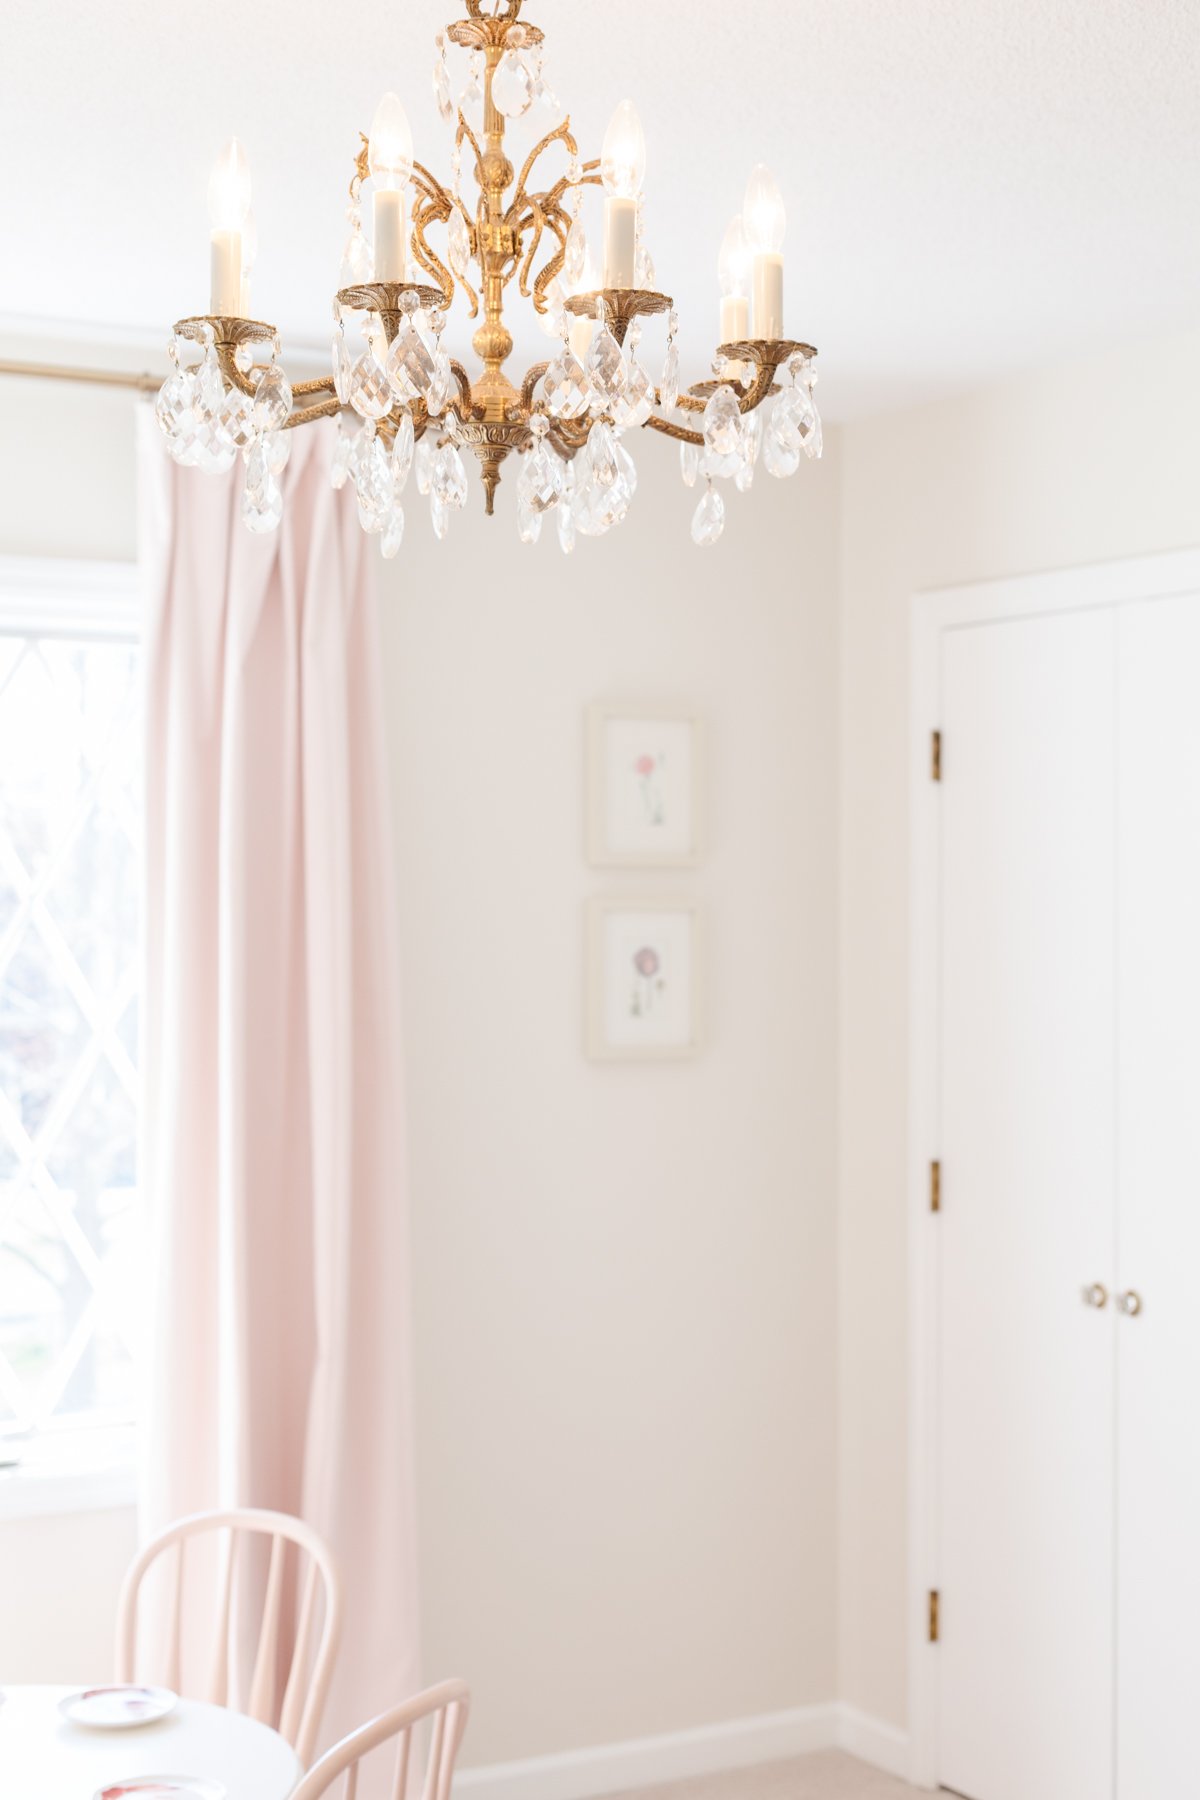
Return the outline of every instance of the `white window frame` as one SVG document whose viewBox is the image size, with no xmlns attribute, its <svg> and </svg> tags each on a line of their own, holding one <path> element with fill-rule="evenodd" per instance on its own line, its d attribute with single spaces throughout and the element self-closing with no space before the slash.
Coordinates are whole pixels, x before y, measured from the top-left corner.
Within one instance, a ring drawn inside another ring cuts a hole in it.
<svg viewBox="0 0 1200 1800">
<path fill-rule="evenodd" d="M 136 563 L 44 558 L 0 557 L 0 634 L 136 642 L 141 636 L 140 572 Z M 47 1432 L 26 1450 L 16 1468 L 0 1468 L 0 1521 L 64 1513 L 106 1510 L 134 1505 L 137 1497 L 137 1434 L 134 1425 L 67 1427 Z"/>
</svg>

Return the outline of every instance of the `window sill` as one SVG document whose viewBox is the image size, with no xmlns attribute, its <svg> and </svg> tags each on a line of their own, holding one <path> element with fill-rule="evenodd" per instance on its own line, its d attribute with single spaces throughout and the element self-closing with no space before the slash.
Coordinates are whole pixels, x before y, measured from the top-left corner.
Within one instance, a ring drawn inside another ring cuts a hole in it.
<svg viewBox="0 0 1200 1800">
<path fill-rule="evenodd" d="M 127 1428 L 70 1432 L 22 1447 L 22 1460 L 13 1468 L 0 1468 L 0 1523 L 30 1518 L 131 1508 L 137 1503 L 137 1481 L 134 1431 Z"/>
</svg>

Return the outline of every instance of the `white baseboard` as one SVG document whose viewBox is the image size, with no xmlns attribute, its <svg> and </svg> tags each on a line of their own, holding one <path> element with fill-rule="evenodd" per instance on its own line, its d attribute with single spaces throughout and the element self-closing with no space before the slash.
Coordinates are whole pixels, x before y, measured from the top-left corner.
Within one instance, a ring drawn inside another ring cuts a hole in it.
<svg viewBox="0 0 1200 1800">
<path fill-rule="evenodd" d="M 872 1717 L 849 1705 L 840 1702 L 835 1708 L 836 1718 L 835 1734 L 837 1747 L 860 1760 L 901 1779 L 909 1779 L 909 1740 L 906 1732 Z"/>
<path fill-rule="evenodd" d="M 474 1800 L 588 1800 L 683 1779 L 787 1759 L 830 1748 L 840 1748 L 886 1771 L 904 1776 L 908 1764 L 906 1735 L 847 1706 L 833 1703 L 797 1709 L 664 1735 L 492 1766 L 462 1770 L 455 1778 L 454 1794 Z"/>
</svg>

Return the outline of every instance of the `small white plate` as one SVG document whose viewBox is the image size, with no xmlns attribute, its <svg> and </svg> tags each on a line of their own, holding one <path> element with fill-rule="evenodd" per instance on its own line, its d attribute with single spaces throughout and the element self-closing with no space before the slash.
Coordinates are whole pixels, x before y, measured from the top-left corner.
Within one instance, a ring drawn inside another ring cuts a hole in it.
<svg viewBox="0 0 1200 1800">
<path fill-rule="evenodd" d="M 177 1705 L 177 1695 L 165 1688 L 133 1686 L 110 1686 L 78 1691 L 60 1701 L 59 1710 L 63 1717 L 75 1724 L 100 1729 L 130 1729 L 158 1721 Z"/>
<path fill-rule="evenodd" d="M 97 1790 L 92 1800 L 225 1800 L 227 1790 L 221 1783 L 198 1777 L 162 1775 L 132 1777 Z"/>
</svg>

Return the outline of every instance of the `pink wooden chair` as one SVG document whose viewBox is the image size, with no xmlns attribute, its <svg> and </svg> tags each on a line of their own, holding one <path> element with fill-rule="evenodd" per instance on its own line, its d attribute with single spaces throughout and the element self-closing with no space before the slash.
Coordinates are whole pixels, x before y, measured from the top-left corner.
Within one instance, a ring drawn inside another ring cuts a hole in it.
<svg viewBox="0 0 1200 1800">
<path fill-rule="evenodd" d="M 181 1644 L 186 1544 L 193 1539 L 219 1534 L 216 1620 L 208 1687 L 201 1697 L 275 1727 L 294 1747 L 303 1767 L 309 1764 L 330 1683 L 340 1634 L 341 1582 L 333 1557 L 321 1537 L 301 1520 L 279 1512 L 244 1509 L 194 1515 L 177 1521 L 144 1547 L 126 1573 L 118 1604 L 116 1643 L 116 1679 L 121 1684 L 136 1680 L 138 1608 L 142 1580 L 158 1559 L 175 1551 L 165 1661 L 155 1673 L 168 1687 L 181 1692 Z M 249 1572 L 242 1548 L 270 1539 L 261 1625 L 248 1690 L 244 1698 L 235 1693 L 231 1671 L 241 1609 L 234 1604 L 236 1577 Z M 285 1561 L 289 1542 L 297 1547 L 296 1588 L 300 1601 L 294 1641 L 281 1701 L 276 1705 L 277 1676 L 280 1671 L 280 1623 L 285 1601 Z M 319 1638 L 317 1634 L 318 1600 L 323 1600 Z"/>
<path fill-rule="evenodd" d="M 331 1793 L 340 1776 L 346 1775 L 341 1800 L 356 1800 L 359 1763 L 367 1754 L 395 1737 L 397 1741 L 390 1800 L 408 1800 L 410 1777 L 419 1773 L 419 1756 L 413 1751 L 412 1738 L 417 1727 L 430 1721 L 429 1745 L 421 1790 L 422 1800 L 450 1800 L 454 1769 L 469 1715 L 470 1690 L 462 1680 L 450 1680 L 427 1690 L 354 1731 L 322 1756 L 293 1792 L 290 1800 L 318 1800 Z"/>
</svg>

